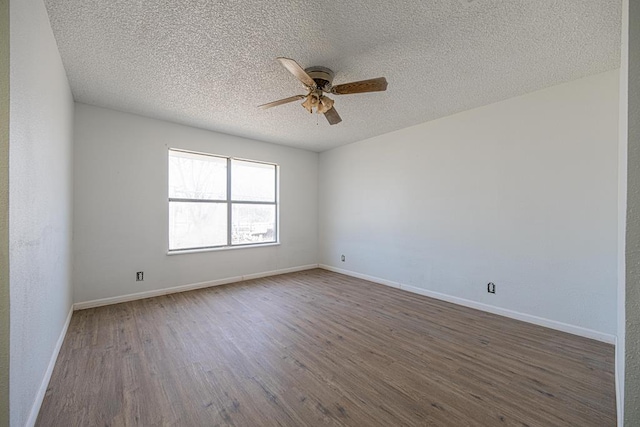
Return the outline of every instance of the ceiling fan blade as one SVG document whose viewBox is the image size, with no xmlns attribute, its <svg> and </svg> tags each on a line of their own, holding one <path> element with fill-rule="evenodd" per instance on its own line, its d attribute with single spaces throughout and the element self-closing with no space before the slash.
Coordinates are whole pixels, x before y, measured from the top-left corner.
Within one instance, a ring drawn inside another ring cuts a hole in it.
<svg viewBox="0 0 640 427">
<path fill-rule="evenodd" d="M 258 106 L 258 108 L 262 109 L 266 109 L 281 105 L 303 99 L 306 97 L 304 95 L 296 95 L 291 97 L 272 102 Z"/>
<path fill-rule="evenodd" d="M 385 77 L 381 77 L 372 79 L 337 85 L 332 88 L 331 92 L 335 94 L 350 94 L 371 92 L 380 91 L 385 91 L 387 88 L 387 81 Z"/>
<path fill-rule="evenodd" d="M 339 123 L 343 120 L 341 118 L 334 107 L 333 107 L 326 112 L 324 114 L 328 121 L 330 125 L 334 125 Z"/>
<path fill-rule="evenodd" d="M 304 70 L 295 60 L 287 58 L 282 57 L 278 57 L 277 60 L 290 72 L 304 84 L 308 87 L 316 88 L 316 83 Z"/>
</svg>

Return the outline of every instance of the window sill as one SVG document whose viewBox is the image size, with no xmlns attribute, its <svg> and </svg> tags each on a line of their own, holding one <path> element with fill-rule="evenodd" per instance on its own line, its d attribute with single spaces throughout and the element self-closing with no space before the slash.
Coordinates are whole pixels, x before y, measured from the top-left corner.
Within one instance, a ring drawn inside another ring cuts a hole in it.
<svg viewBox="0 0 640 427">
<path fill-rule="evenodd" d="M 194 253 L 223 251 L 243 249 L 257 248 L 278 246 L 282 243 L 279 242 L 269 242 L 271 243 L 255 244 L 246 245 L 228 246 L 212 248 L 193 249 L 177 250 L 167 251 L 167 255 L 171 256 L 174 255 L 178 255 Z"/>
</svg>

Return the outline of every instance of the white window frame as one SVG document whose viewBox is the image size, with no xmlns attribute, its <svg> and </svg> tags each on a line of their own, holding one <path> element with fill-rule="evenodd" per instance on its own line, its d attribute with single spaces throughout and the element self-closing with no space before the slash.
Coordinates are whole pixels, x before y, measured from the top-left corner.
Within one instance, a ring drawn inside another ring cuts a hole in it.
<svg viewBox="0 0 640 427">
<path fill-rule="evenodd" d="M 168 197 L 168 212 L 171 202 L 204 203 L 226 203 L 227 207 L 227 244 L 201 247 L 171 249 L 169 239 L 167 240 L 168 254 L 173 254 L 216 250 L 233 249 L 250 247 L 280 245 L 279 232 L 279 165 L 274 163 L 242 158 L 232 157 L 188 150 L 176 148 L 168 148 L 167 161 L 169 161 L 169 154 L 171 151 L 226 159 L 227 165 L 227 174 L 226 199 L 206 199 L 184 198 L 176 198 Z M 238 200 L 232 200 L 232 162 L 233 160 L 274 166 L 275 196 L 273 202 Z M 274 241 L 232 244 L 233 212 L 233 204 L 260 205 L 267 205 L 276 207 L 275 208 Z M 167 171 L 169 171 L 168 162 L 167 163 Z"/>
</svg>

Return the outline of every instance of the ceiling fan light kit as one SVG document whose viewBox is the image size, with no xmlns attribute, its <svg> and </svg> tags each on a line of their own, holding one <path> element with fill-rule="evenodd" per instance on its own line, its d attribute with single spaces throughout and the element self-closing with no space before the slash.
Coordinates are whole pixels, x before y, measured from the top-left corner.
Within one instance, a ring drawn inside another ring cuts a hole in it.
<svg viewBox="0 0 640 427">
<path fill-rule="evenodd" d="M 307 95 L 297 95 L 262 105 L 258 108 L 265 109 L 304 99 L 302 106 L 312 114 L 315 108 L 317 114 L 323 114 L 327 119 L 330 125 L 339 124 L 342 120 L 334 107 L 334 100 L 324 95 L 324 93 L 339 95 L 383 91 L 387 90 L 387 83 L 386 78 L 382 77 L 333 86 L 334 72 L 326 67 L 315 66 L 304 69 L 293 59 L 281 57 L 276 59 L 302 83 L 307 91 Z"/>
</svg>

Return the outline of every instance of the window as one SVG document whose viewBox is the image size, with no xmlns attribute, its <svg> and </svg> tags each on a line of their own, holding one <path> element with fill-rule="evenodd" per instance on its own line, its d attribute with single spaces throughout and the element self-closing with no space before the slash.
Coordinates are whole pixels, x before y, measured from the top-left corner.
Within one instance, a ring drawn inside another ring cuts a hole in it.
<svg viewBox="0 0 640 427">
<path fill-rule="evenodd" d="M 170 149 L 169 154 L 169 250 L 174 251 L 252 245 L 277 242 L 278 194 L 278 166 L 273 164 Z"/>
</svg>

